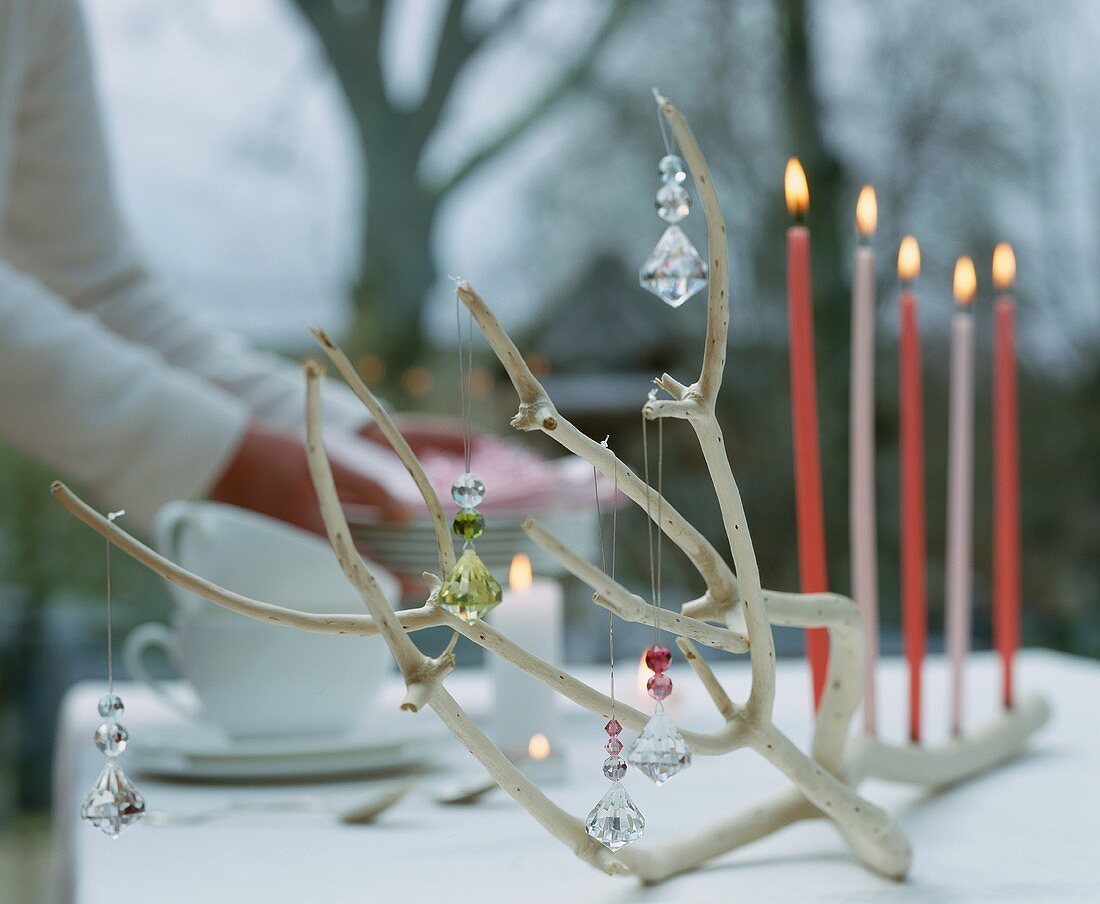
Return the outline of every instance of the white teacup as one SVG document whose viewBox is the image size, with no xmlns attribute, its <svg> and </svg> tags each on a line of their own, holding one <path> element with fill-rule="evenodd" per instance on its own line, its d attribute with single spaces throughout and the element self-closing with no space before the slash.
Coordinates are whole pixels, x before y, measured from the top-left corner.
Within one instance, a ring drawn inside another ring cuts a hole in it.
<svg viewBox="0 0 1100 904">
<path fill-rule="evenodd" d="M 190 717 L 205 717 L 236 737 L 285 736 L 344 733 L 361 721 L 391 661 L 382 638 L 320 634 L 264 623 L 229 611 L 173 584 L 171 590 L 177 604 L 170 629 L 158 623 L 143 624 L 128 636 L 122 653 L 131 676 L 148 684 L 172 706 Z M 361 598 L 348 582 L 325 540 L 283 523 L 249 511 L 215 503 L 179 501 L 163 507 L 155 521 L 155 538 L 158 551 L 188 570 L 242 595 L 313 613 L 360 614 L 365 611 Z M 193 710 L 150 675 L 143 658 L 153 646 L 163 648 L 194 690 L 202 711 Z M 393 576 L 372 565 L 371 570 L 388 599 L 398 599 L 399 585 Z"/>
</svg>

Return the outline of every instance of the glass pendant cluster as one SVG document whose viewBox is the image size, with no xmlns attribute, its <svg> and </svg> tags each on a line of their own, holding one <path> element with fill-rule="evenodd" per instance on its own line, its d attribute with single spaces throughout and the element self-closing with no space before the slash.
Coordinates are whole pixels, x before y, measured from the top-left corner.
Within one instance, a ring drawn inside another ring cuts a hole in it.
<svg viewBox="0 0 1100 904">
<path fill-rule="evenodd" d="M 627 844 L 642 838 L 645 830 L 645 818 L 632 799 L 621 782 L 627 771 L 627 763 L 620 755 L 624 746 L 619 738 L 623 726 L 613 717 L 604 726 L 609 738 L 605 746 L 608 756 L 604 761 L 603 772 L 612 785 L 588 815 L 584 823 L 587 834 L 615 852 Z"/>
<path fill-rule="evenodd" d="M 129 738 L 128 732 L 117 720 L 125 710 L 120 696 L 109 692 L 98 701 L 98 712 L 105 720 L 96 730 L 93 737 L 95 745 L 108 759 L 93 787 L 83 802 L 80 813 L 82 819 L 111 837 L 116 838 L 127 828 L 140 820 L 145 815 L 145 800 L 117 763 L 117 758 L 126 748 Z"/>
<path fill-rule="evenodd" d="M 443 609 L 472 624 L 502 602 L 502 587 L 477 554 L 472 542 L 484 533 L 485 518 L 477 509 L 485 497 L 485 484 L 472 473 L 465 472 L 452 484 L 452 498 L 461 507 L 452 524 L 453 532 L 464 541 L 463 551 L 454 568 L 439 591 L 439 602 Z"/>
<path fill-rule="evenodd" d="M 647 689 L 650 696 L 656 701 L 654 714 L 631 746 L 627 755 L 629 762 L 659 786 L 691 765 L 692 757 L 691 751 L 686 741 L 664 711 L 663 702 L 672 693 L 672 682 L 666 673 L 671 661 L 671 654 L 668 648 L 658 645 L 653 645 L 647 649 L 645 656 L 646 665 L 653 673 L 647 681 Z"/>
<path fill-rule="evenodd" d="M 691 197 L 684 185 L 687 175 L 681 158 L 674 154 L 666 154 L 657 166 L 663 184 L 656 194 L 655 204 L 658 215 L 670 224 L 640 269 L 640 285 L 675 309 L 703 288 L 706 284 L 708 272 L 706 262 L 678 224 L 691 212 Z"/>
</svg>

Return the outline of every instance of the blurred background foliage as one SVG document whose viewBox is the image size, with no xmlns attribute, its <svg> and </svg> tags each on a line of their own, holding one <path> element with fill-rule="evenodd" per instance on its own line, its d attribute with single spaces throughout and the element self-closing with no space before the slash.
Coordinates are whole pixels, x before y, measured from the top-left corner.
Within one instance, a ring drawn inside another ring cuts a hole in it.
<svg viewBox="0 0 1100 904">
<path fill-rule="evenodd" d="M 971 253 L 979 264 L 975 645 L 988 647 L 990 572 L 990 252 L 995 241 L 1011 240 L 1019 258 L 1024 546 L 1025 642 L 1100 657 L 1100 418 L 1100 186 L 1096 165 L 1099 8 L 1086 3 L 958 0 L 743 0 L 736 2 L 629 0 L 240 0 L 87 0 L 120 196 L 150 259 L 197 309 L 289 355 L 301 355 L 308 321 L 340 328 L 366 379 L 397 407 L 454 411 L 454 309 L 448 274 L 459 272 L 481 288 L 567 415 L 593 436 L 607 435 L 628 463 L 641 467 L 640 407 L 652 376 L 664 370 L 685 379 L 697 369 L 705 323 L 702 299 L 672 312 L 637 287 L 637 268 L 661 232 L 652 204 L 662 146 L 648 87 L 656 84 L 688 114 L 714 171 L 730 235 L 734 307 L 720 414 L 768 587 L 797 587 L 784 285 L 782 171 L 788 154 L 801 156 L 810 180 L 816 327 L 830 581 L 848 591 L 847 426 L 850 260 L 855 195 L 869 181 L 879 196 L 878 472 L 883 647 L 898 649 L 897 383 L 894 255 L 902 233 L 918 235 L 926 262 L 919 286 L 925 331 L 930 624 L 942 628 L 947 354 L 951 267 L 957 254 Z M 59 693 L 72 679 L 103 674 L 103 545 L 48 502 L 49 474 L 7 449 L 0 460 L 3 578 L 0 612 L 1 810 L 45 802 L 50 724 Z M 718 511 L 696 442 L 675 423 L 665 433 L 668 496 L 711 537 L 721 536 Z M 118 630 L 168 612 L 167 596 L 151 576 L 117 556 Z M 515 400 L 496 363 L 481 349 L 476 377 L 476 417 L 485 428 L 504 433 Z M 636 586 L 645 586 L 644 526 L 627 518 L 621 555 Z M 572 658 L 602 655 L 578 605 Z M 666 564 L 667 596 L 694 591 L 692 575 L 671 555 Z M 697 244 L 704 240 L 700 215 L 685 224 Z"/>
</svg>

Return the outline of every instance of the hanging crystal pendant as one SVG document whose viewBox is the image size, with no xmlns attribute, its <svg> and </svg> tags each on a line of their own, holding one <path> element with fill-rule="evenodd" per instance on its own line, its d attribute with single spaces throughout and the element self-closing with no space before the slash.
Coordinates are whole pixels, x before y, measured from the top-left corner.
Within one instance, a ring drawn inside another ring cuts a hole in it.
<svg viewBox="0 0 1100 904">
<path fill-rule="evenodd" d="M 628 844 L 641 838 L 645 830 L 645 818 L 620 782 L 615 780 L 604 796 L 588 815 L 585 822 L 585 829 L 587 833 L 612 851 L 616 851 Z"/>
<path fill-rule="evenodd" d="M 654 714 L 628 750 L 627 755 L 628 762 L 636 767 L 659 786 L 691 765 L 692 757 L 691 751 L 686 741 L 665 713 L 662 705 L 658 701 Z"/>
<path fill-rule="evenodd" d="M 671 225 L 667 229 L 642 267 L 640 273 L 640 285 L 660 298 L 672 307 L 678 307 L 707 284 L 707 264 L 679 226 Z"/>
<path fill-rule="evenodd" d="M 438 599 L 441 607 L 472 625 L 502 601 L 502 588 L 472 547 L 467 547 L 459 558 L 451 574 L 440 588 Z"/>
<path fill-rule="evenodd" d="M 141 819 L 145 812 L 145 800 L 122 770 L 113 757 L 108 760 L 91 791 L 85 799 L 80 812 L 81 818 L 113 838 L 117 838 L 122 831 Z"/>
</svg>

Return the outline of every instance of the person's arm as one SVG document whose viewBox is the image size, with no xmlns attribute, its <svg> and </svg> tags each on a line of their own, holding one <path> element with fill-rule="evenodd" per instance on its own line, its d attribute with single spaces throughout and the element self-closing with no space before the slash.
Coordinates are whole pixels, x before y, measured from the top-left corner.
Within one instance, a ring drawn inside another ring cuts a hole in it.
<svg viewBox="0 0 1100 904">
<path fill-rule="evenodd" d="M 78 313 L 42 285 L 0 261 L 0 435 L 15 447 L 92 487 L 106 508 L 124 508 L 146 528 L 158 507 L 171 499 L 201 496 L 227 468 L 246 432 L 250 418 L 245 404 L 192 375 L 166 367 L 154 353 L 122 341 L 87 314 Z"/>
<path fill-rule="evenodd" d="M 35 277 L 75 306 L 93 313 L 111 330 L 131 342 L 153 349 L 173 366 L 194 373 L 241 399 L 258 418 L 300 430 L 304 417 L 304 390 L 298 367 L 274 355 L 258 352 L 230 331 L 218 329 L 168 297 L 142 265 L 132 245 L 115 200 L 82 15 L 75 0 L 39 0 L 38 10 L 49 14 L 25 78 L 17 148 L 9 173 L 2 255 L 18 269 Z M 333 383 L 326 388 L 326 421 L 332 425 L 358 430 L 371 420 L 361 404 L 343 387 Z"/>
</svg>

